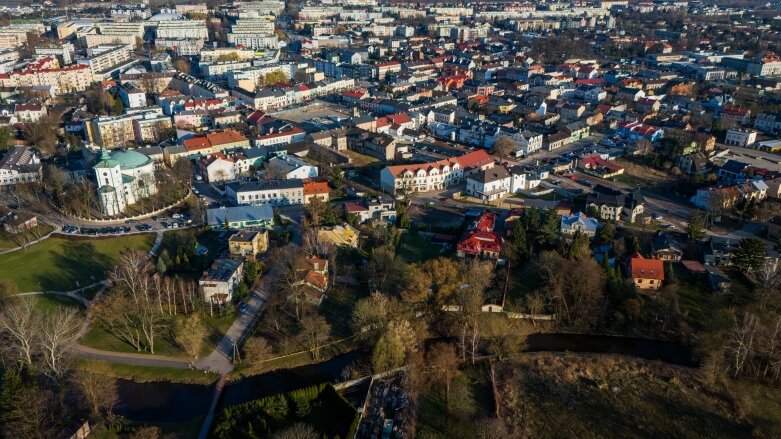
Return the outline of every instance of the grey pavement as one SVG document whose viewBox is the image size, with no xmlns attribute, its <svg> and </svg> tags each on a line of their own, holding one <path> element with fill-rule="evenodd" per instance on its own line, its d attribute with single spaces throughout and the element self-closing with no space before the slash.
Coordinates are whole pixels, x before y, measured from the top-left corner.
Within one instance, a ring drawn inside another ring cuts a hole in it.
<svg viewBox="0 0 781 439">
<path fill-rule="evenodd" d="M 240 313 L 212 353 L 202 358 L 195 363 L 196 368 L 203 370 L 208 370 L 222 375 L 231 372 L 234 367 L 232 361 L 235 344 L 238 349 L 253 328 L 252 324 L 259 318 L 265 306 L 263 291 L 267 291 L 273 284 L 275 278 L 273 270 L 262 278 L 257 289 L 251 293 L 246 302 L 248 306 L 244 313 Z"/>
<path fill-rule="evenodd" d="M 105 281 L 101 281 L 69 291 L 41 291 L 27 292 L 15 294 L 15 296 L 25 296 L 48 295 L 53 295 L 69 297 L 83 305 L 84 307 L 88 307 L 90 302 L 89 300 L 77 294 L 83 291 L 98 286 L 104 286 L 108 283 Z"/>
<path fill-rule="evenodd" d="M 157 355 L 106 351 L 95 349 L 80 345 L 76 345 L 75 348 L 76 353 L 79 358 L 123 364 L 139 366 L 164 367 L 182 369 L 188 369 L 192 368 L 192 362 L 185 358 L 161 356 Z"/>
</svg>

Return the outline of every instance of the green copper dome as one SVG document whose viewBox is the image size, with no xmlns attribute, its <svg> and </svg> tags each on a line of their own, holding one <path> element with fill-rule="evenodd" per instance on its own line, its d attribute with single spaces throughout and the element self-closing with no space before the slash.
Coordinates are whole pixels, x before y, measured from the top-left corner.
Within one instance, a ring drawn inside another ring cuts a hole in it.
<svg viewBox="0 0 781 439">
<path fill-rule="evenodd" d="M 145 166 L 153 161 L 147 156 L 138 152 L 130 150 L 118 150 L 110 152 L 110 159 L 119 163 L 121 168 L 122 169 L 127 170 Z"/>
</svg>

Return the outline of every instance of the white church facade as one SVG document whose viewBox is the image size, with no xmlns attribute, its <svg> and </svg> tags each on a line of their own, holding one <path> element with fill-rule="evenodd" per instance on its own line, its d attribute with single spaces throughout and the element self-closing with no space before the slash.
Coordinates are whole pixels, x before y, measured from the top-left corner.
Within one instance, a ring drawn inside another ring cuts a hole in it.
<svg viewBox="0 0 781 439">
<path fill-rule="evenodd" d="M 103 150 L 100 159 L 94 167 L 97 184 L 97 190 L 103 213 L 110 216 L 115 216 L 123 213 L 128 206 L 134 204 L 139 200 L 157 193 L 154 174 L 155 165 L 152 159 L 141 153 L 130 150 L 117 150 L 110 152 Z"/>
</svg>

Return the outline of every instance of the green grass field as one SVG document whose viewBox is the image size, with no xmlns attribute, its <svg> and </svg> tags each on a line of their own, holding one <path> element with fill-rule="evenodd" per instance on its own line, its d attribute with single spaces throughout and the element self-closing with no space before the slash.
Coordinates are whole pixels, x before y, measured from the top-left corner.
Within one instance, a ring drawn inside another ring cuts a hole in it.
<svg viewBox="0 0 781 439">
<path fill-rule="evenodd" d="M 427 239 L 407 233 L 401 236 L 397 252 L 397 256 L 401 257 L 408 263 L 413 263 L 420 262 L 446 255 L 449 251 L 441 252 L 442 246 L 438 244 L 433 243 Z"/>
<path fill-rule="evenodd" d="M 96 374 L 131 380 L 137 382 L 169 382 L 193 384 L 210 384 L 217 380 L 218 374 L 196 370 L 168 368 L 118 364 L 114 364 L 101 361 L 85 360 L 82 359 L 77 361 L 76 368 Z"/>
<path fill-rule="evenodd" d="M 13 234 L 3 231 L 0 234 L 0 250 L 9 249 L 19 247 L 19 237 Z M 37 227 L 37 236 L 44 236 L 54 230 L 53 227 L 46 224 L 42 224 Z"/>
<path fill-rule="evenodd" d="M 27 296 L 34 302 L 36 309 L 37 309 L 43 312 L 52 312 L 61 307 L 68 307 L 81 308 L 80 304 L 69 297 L 50 295 L 37 295 L 35 296 Z"/>
<path fill-rule="evenodd" d="M 21 292 L 45 290 L 64 291 L 70 290 L 102 280 L 106 272 L 117 259 L 121 252 L 128 250 L 149 250 L 154 242 L 154 234 L 144 234 L 121 237 L 100 239 L 65 239 L 54 236 L 30 247 L 0 256 L 0 277 L 14 282 Z"/>
<path fill-rule="evenodd" d="M 96 349 L 118 352 L 131 353 L 149 354 L 148 350 L 139 352 L 131 345 L 125 341 L 99 326 L 91 325 L 88 331 L 78 342 L 82 345 Z M 169 331 L 164 330 L 162 334 L 155 338 L 155 355 L 168 356 L 186 356 L 181 348 L 175 344 L 172 336 Z"/>
</svg>

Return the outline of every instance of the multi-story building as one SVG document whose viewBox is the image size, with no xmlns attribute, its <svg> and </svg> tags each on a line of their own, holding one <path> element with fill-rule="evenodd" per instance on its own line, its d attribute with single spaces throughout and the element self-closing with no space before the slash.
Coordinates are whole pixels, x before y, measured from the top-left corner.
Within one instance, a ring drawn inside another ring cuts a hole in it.
<svg viewBox="0 0 781 439">
<path fill-rule="evenodd" d="M 16 146 L 9 149 L 0 161 L 0 186 L 10 185 L 27 182 L 40 181 L 42 174 L 42 166 L 39 157 L 36 152 L 29 147 Z"/>
<path fill-rule="evenodd" d="M 87 34 L 80 37 L 79 38 L 80 43 L 87 48 L 111 44 L 130 45 L 135 45 L 138 37 L 132 34 L 127 34 L 123 35 L 117 34 Z"/>
<path fill-rule="evenodd" d="M 224 72 L 227 79 L 228 85 L 232 88 L 239 87 L 250 91 L 255 89 L 259 83 L 260 79 L 271 73 L 280 72 L 285 75 L 285 77 L 289 79 L 293 78 L 297 70 L 297 66 L 292 63 L 281 63 L 277 64 L 272 64 L 261 66 L 248 66 L 244 68 L 237 66 Z"/>
<path fill-rule="evenodd" d="M 50 47 L 35 47 L 35 55 L 48 56 L 55 56 L 60 61 L 62 65 L 69 65 L 73 63 L 74 46 L 70 43 L 59 43 Z"/>
<path fill-rule="evenodd" d="M 304 203 L 303 184 L 302 180 L 267 180 L 269 181 L 245 182 L 247 183 L 239 182 L 231 183 L 226 186 L 226 194 L 232 198 L 239 205 L 258 205 L 265 204 L 274 206 L 289 205 L 299 205 Z"/>
<path fill-rule="evenodd" d="M 146 98 L 146 94 L 143 90 L 128 84 L 122 84 L 118 89 L 118 93 L 125 107 L 132 108 L 139 108 L 147 106 Z"/>
<path fill-rule="evenodd" d="M 208 33 L 205 20 L 172 20 L 168 21 L 159 21 L 155 30 L 155 39 L 178 39 L 182 38 L 189 39 L 197 39 L 208 40 Z"/>
<path fill-rule="evenodd" d="M 265 252 L 268 248 L 268 232 L 264 230 L 262 231 L 240 231 L 230 237 L 228 241 L 229 245 L 229 251 L 232 256 L 247 257 L 253 257 L 258 254 Z"/>
<path fill-rule="evenodd" d="M 113 19 L 123 19 L 128 21 L 141 20 L 145 20 L 151 17 L 151 12 L 145 4 L 125 4 L 121 5 L 115 5 L 111 7 L 110 14 Z"/>
<path fill-rule="evenodd" d="M 141 116 L 134 119 L 134 130 L 137 142 L 142 143 L 153 143 L 165 140 L 164 136 L 171 131 L 172 127 L 171 118 L 162 114 L 154 112 L 146 112 L 139 115 Z"/>
<path fill-rule="evenodd" d="M 29 33 L 40 35 L 46 32 L 46 27 L 40 22 L 35 23 L 27 23 L 11 24 L 5 25 L 0 28 L 0 36 L 14 37 L 13 41 L 15 41 L 15 46 L 11 47 L 18 47 L 27 42 L 27 37 Z"/>
<path fill-rule="evenodd" d="M 121 115 L 117 116 L 99 116 L 93 119 L 86 125 L 87 129 L 87 138 L 97 145 L 108 148 L 123 147 L 128 143 L 136 140 L 134 119 L 137 117 L 134 115 Z"/>
<path fill-rule="evenodd" d="M 94 24 L 101 35 L 130 35 L 141 38 L 144 36 L 144 23 L 140 22 L 99 22 Z"/>
<path fill-rule="evenodd" d="M 773 112 L 763 112 L 758 114 L 754 122 L 754 128 L 760 131 L 767 133 L 774 134 L 781 131 L 781 113 Z"/>
<path fill-rule="evenodd" d="M 745 147 L 753 145 L 756 141 L 757 134 L 757 130 L 738 128 L 732 128 L 727 131 L 724 142 L 726 145 L 733 146 Z"/>
<path fill-rule="evenodd" d="M 84 59 L 78 60 L 78 64 L 89 66 L 93 76 L 98 76 L 110 71 L 119 66 L 125 64 L 132 59 L 133 46 L 127 45 L 105 45 L 101 46 L 97 46 L 87 49 L 88 58 Z"/>
<path fill-rule="evenodd" d="M 483 201 L 493 201 L 501 199 L 510 194 L 511 184 L 511 175 L 503 166 L 495 166 L 495 167 L 477 172 L 467 177 L 466 182 L 466 194 Z"/>
<path fill-rule="evenodd" d="M 481 169 L 488 169 L 494 166 L 494 158 L 483 150 L 477 150 L 460 157 L 441 160 L 436 162 L 404 165 L 388 166 L 381 171 L 380 177 L 382 190 L 387 193 L 392 194 L 399 192 L 426 192 L 445 189 L 461 183 L 465 175 Z"/>
<path fill-rule="evenodd" d="M 202 296 L 205 302 L 215 304 L 223 304 L 230 303 L 233 299 L 233 294 L 242 280 L 243 272 L 243 261 L 232 259 L 217 259 L 198 281 Z"/>
<path fill-rule="evenodd" d="M 163 50 L 169 50 L 173 52 L 178 56 L 196 56 L 204 46 L 205 40 L 201 38 L 183 38 L 157 38 L 155 41 L 155 48 Z"/>
<path fill-rule="evenodd" d="M 177 4 L 175 7 L 176 13 L 184 15 L 191 14 L 201 14 L 206 15 L 208 12 L 208 7 L 204 4 Z"/>
<path fill-rule="evenodd" d="M 17 70 L 7 74 L 0 75 L 0 86 L 8 87 L 52 86 L 56 94 L 69 93 L 86 90 L 93 81 L 93 75 L 88 65 L 73 65 L 60 68 L 56 60 L 51 57 L 45 57 L 28 64 L 23 70 Z"/>
</svg>

